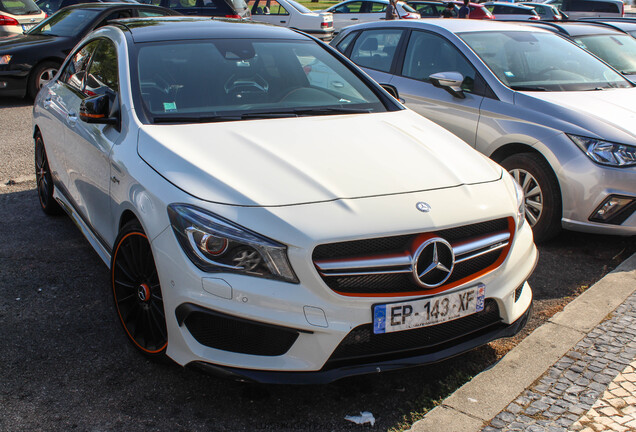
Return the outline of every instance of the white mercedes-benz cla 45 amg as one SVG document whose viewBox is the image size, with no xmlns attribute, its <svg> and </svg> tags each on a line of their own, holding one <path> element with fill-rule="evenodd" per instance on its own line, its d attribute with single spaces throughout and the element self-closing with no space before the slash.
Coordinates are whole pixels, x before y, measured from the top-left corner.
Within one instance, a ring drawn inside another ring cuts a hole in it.
<svg viewBox="0 0 636 432">
<path fill-rule="evenodd" d="M 66 210 L 110 270 L 115 308 L 128 339 L 144 354 L 246 380 L 297 383 L 329 382 L 345 376 L 432 363 L 519 331 L 528 320 L 533 296 L 527 282 L 538 257 L 528 222 L 524 224 L 523 192 L 508 173 L 447 131 L 407 109 L 338 52 L 310 37 L 288 29 L 253 23 L 154 18 L 123 20 L 90 33 L 69 55 L 55 79 L 40 90 L 34 106 L 34 131 L 38 192 L 43 211 L 51 214 Z"/>
</svg>

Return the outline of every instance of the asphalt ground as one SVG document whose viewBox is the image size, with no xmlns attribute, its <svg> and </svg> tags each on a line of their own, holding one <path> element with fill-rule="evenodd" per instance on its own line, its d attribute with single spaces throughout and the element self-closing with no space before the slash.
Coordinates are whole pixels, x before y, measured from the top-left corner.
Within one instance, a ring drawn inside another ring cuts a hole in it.
<svg viewBox="0 0 636 432">
<path fill-rule="evenodd" d="M 0 100 L 0 291 L 0 431 L 227 431 L 312 431 L 359 430 L 369 428 L 345 421 L 343 417 L 369 410 L 376 418 L 375 431 L 407 426 L 472 376 L 491 366 L 523 336 L 546 320 L 602 276 L 636 251 L 636 239 L 565 232 L 550 243 L 540 246 L 540 261 L 530 281 L 535 295 L 535 315 L 521 336 L 496 342 L 445 362 L 396 372 L 351 378 L 320 386 L 265 386 L 232 382 L 169 364 L 155 364 L 142 357 L 126 339 L 116 316 L 110 292 L 108 271 L 68 217 L 46 217 L 40 210 L 34 181 L 28 179 L 33 169 L 30 105 L 18 100 Z M 5 184 L 11 179 L 18 179 L 17 184 Z"/>
</svg>

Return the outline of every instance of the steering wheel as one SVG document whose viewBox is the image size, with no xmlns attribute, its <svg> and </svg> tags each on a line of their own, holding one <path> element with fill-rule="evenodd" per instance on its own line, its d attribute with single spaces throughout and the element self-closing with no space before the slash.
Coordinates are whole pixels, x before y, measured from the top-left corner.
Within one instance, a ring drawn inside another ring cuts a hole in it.
<svg viewBox="0 0 636 432">
<path fill-rule="evenodd" d="M 322 89 L 310 87 L 299 87 L 291 90 L 282 97 L 280 101 L 283 102 L 307 102 L 336 103 L 340 100 L 337 97 Z"/>
<path fill-rule="evenodd" d="M 542 76 L 552 71 L 556 70 L 558 69 L 554 66 L 550 66 L 541 70 L 536 73 L 537 75 Z"/>
</svg>

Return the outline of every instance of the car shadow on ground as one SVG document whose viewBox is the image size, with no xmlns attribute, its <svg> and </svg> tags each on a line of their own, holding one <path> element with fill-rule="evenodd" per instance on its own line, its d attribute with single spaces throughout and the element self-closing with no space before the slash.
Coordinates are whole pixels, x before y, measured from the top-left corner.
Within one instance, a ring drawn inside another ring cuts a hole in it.
<svg viewBox="0 0 636 432">
<path fill-rule="evenodd" d="M 5 108 L 21 107 L 33 105 L 33 100 L 26 98 L 4 97 L 0 97 L 0 109 Z"/>
<path fill-rule="evenodd" d="M 0 338 L 2 365 L 0 372 L 0 403 L 3 407 L 0 430 L 64 430 L 141 431 L 154 430 L 165 431 L 260 431 L 337 431 L 361 428 L 344 420 L 345 415 L 357 415 L 362 411 L 370 411 L 376 417 L 376 429 L 384 430 L 410 424 L 447 395 L 500 358 L 502 345 L 492 344 L 437 364 L 394 372 L 348 378 L 328 385 L 306 386 L 244 384 L 207 375 L 172 364 L 157 364 L 140 355 L 126 339 L 115 314 L 107 269 L 68 217 L 47 217 L 40 211 L 35 186 L 32 182 L 0 190 L 0 236 L 3 240 L 0 256 L 0 320 L 3 326 Z M 550 287 L 550 280 L 574 287 L 581 276 L 575 267 L 581 263 L 591 277 L 602 272 L 604 258 L 611 260 L 621 245 L 608 244 L 608 238 L 580 237 L 566 233 L 543 247 L 539 270 L 554 274 L 536 276 L 541 299 L 555 297 L 561 292 Z M 573 243 L 583 252 L 569 253 Z"/>
</svg>

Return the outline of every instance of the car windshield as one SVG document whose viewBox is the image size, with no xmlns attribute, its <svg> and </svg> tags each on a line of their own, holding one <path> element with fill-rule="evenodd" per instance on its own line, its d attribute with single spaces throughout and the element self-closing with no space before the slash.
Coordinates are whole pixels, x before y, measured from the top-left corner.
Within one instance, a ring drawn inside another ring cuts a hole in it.
<svg viewBox="0 0 636 432">
<path fill-rule="evenodd" d="M 630 83 L 618 73 L 576 45 L 553 33 L 518 31 L 489 31 L 485 32 L 467 32 L 458 34 L 484 62 L 502 83 L 514 90 L 525 91 L 578 91 L 633 87 Z"/>
<path fill-rule="evenodd" d="M 4 12 L 15 15 L 26 15 L 39 14 L 40 10 L 33 0 L 0 0 L 0 12 Z"/>
<path fill-rule="evenodd" d="M 636 40 L 632 36 L 621 34 L 614 35 L 589 35 L 572 38 L 577 44 L 590 51 L 619 71 L 624 74 L 636 74 Z"/>
<path fill-rule="evenodd" d="M 82 32 L 101 11 L 83 9 L 63 9 L 47 19 L 43 21 L 38 25 L 26 33 L 33 35 L 42 35 L 68 37 L 73 36 L 79 36 Z"/>
<path fill-rule="evenodd" d="M 140 98 L 146 111 L 154 122 L 206 122 L 264 118 L 379 112 L 387 110 L 376 94 L 369 87 L 338 59 L 314 41 L 290 41 L 234 39 L 219 39 L 206 41 L 183 41 L 172 43 L 147 43 L 139 48 L 137 58 Z"/>
<path fill-rule="evenodd" d="M 312 13 L 312 11 L 303 5 L 293 0 L 287 0 L 287 4 L 288 3 L 298 11 L 301 13 Z"/>
</svg>

